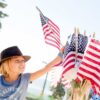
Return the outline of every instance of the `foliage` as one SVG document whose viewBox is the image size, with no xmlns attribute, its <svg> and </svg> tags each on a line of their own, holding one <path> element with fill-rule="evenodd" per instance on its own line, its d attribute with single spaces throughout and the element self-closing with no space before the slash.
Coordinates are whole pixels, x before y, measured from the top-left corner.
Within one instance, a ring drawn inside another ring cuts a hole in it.
<svg viewBox="0 0 100 100">
<path fill-rule="evenodd" d="M 30 97 L 26 97 L 26 100 L 37 100 L 39 99 L 34 99 Z"/>
<path fill-rule="evenodd" d="M 60 82 L 59 82 L 56 87 L 52 87 L 51 90 L 53 92 L 52 96 L 54 99 L 61 100 L 61 99 L 65 94 L 64 85 Z"/>
<path fill-rule="evenodd" d="M 0 8 L 3 8 L 1 9 L 6 8 L 7 4 L 3 2 L 5 1 L 3 0 L 1 1 L 0 2 Z M 7 14 L 0 10 L 0 19 L 3 18 L 7 17 L 8 15 Z M 1 23 L 1 19 L 0 21 L 0 29 L 2 25 Z"/>
</svg>

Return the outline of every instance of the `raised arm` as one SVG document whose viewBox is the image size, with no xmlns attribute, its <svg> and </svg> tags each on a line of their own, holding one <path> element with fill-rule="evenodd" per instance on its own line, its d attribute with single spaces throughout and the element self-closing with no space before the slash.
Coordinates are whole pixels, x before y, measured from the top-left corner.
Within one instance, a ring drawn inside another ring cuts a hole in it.
<svg viewBox="0 0 100 100">
<path fill-rule="evenodd" d="M 63 54 L 64 48 L 62 48 L 61 51 L 55 59 L 49 63 L 43 68 L 33 73 L 31 73 L 30 77 L 30 81 L 34 80 L 38 78 L 47 72 L 50 71 L 51 68 L 55 65 L 61 62 L 62 61 L 62 57 L 61 57 Z"/>
</svg>

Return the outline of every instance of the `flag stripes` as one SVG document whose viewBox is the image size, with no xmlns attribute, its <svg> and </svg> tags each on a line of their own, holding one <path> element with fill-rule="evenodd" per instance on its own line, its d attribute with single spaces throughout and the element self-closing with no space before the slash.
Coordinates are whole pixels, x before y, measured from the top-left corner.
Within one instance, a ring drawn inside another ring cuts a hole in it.
<svg viewBox="0 0 100 100">
<path fill-rule="evenodd" d="M 57 66 L 59 67 L 53 67 L 51 71 L 50 70 L 51 80 L 51 86 L 55 86 L 56 88 L 58 81 L 59 83 L 62 71 L 62 66 Z"/>
<path fill-rule="evenodd" d="M 45 42 L 46 43 L 55 47 L 58 49 L 60 49 L 60 30 L 58 26 L 51 20 L 45 16 L 41 13 L 40 12 L 40 16 L 43 29 L 44 34 L 44 38 Z"/>
<path fill-rule="evenodd" d="M 73 52 L 69 52 L 69 53 L 65 58 L 62 64 L 63 68 L 63 72 L 62 75 L 63 75 L 69 70 L 72 68 L 74 68 L 75 64 L 75 58 L 76 60 L 75 56 L 75 52 L 71 51 Z M 67 67 L 66 68 L 66 66 L 67 66 Z"/>
<path fill-rule="evenodd" d="M 65 88 L 67 88 L 67 89 L 71 87 L 71 85 L 70 81 L 63 78 L 62 79 L 61 81 Z"/>
<path fill-rule="evenodd" d="M 82 80 L 82 78 L 85 78 L 90 80 L 93 86 L 93 87 L 98 94 L 100 94 L 100 42 L 94 39 L 91 39 L 89 44 L 85 53 L 80 67 L 77 73 L 79 79 Z"/>
</svg>

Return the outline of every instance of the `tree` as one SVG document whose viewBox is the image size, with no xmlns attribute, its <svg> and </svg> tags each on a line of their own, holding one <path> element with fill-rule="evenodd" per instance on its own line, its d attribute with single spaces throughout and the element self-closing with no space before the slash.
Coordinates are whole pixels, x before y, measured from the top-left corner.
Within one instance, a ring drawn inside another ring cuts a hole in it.
<svg viewBox="0 0 100 100">
<path fill-rule="evenodd" d="M 56 87 L 52 87 L 51 90 L 53 92 L 52 97 L 57 100 L 62 100 L 63 96 L 64 98 L 65 92 L 64 85 L 60 82 L 62 81 L 58 82 L 57 86 Z"/>
<path fill-rule="evenodd" d="M 2 25 L 1 23 L 1 19 L 7 17 L 8 15 L 2 11 L 0 9 L 0 29 Z M 1 0 L 0 3 L 0 8 L 2 9 L 6 7 L 7 5 L 8 4 L 4 3 L 4 0 Z"/>
</svg>

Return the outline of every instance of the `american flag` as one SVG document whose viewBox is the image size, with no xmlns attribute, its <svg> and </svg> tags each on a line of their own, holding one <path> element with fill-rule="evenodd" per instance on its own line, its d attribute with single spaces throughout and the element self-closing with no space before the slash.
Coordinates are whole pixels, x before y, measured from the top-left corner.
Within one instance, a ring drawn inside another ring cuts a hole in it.
<svg viewBox="0 0 100 100">
<path fill-rule="evenodd" d="M 88 37 L 81 34 L 79 34 L 78 37 L 78 43 L 77 56 L 77 61 L 81 63 L 81 62 L 83 58 L 84 52 L 86 48 L 88 41 Z"/>
<path fill-rule="evenodd" d="M 65 56 L 62 64 L 63 68 L 63 72 L 62 75 L 64 75 L 67 71 L 75 66 L 75 59 L 76 51 L 76 47 L 75 49 L 76 43 L 75 45 L 76 41 L 75 34 L 73 34 L 71 40 L 71 42 L 69 43 L 67 43 L 66 47 L 67 45 L 66 49 L 65 53 L 66 51 L 66 55 L 63 56 Z"/>
<path fill-rule="evenodd" d="M 71 87 L 70 81 L 64 78 L 61 78 L 62 72 L 62 66 L 57 66 L 59 67 L 53 67 L 49 74 L 51 75 L 51 86 L 52 86 L 56 87 L 59 82 L 61 82 L 64 86 L 64 87 L 68 89 L 69 88 Z"/>
<path fill-rule="evenodd" d="M 62 72 L 62 66 L 57 66 L 59 67 L 53 67 L 51 71 L 49 73 L 51 77 L 51 86 L 52 86 L 56 87 L 58 82 L 60 81 L 60 77 Z"/>
<path fill-rule="evenodd" d="M 48 18 L 41 13 L 40 12 L 40 17 L 43 29 L 44 34 L 44 38 L 45 42 L 46 43 L 55 47 L 58 49 L 60 49 L 60 30 L 58 26 Z"/>
<path fill-rule="evenodd" d="M 65 56 L 62 64 L 63 68 L 62 79 L 64 77 L 67 72 L 68 71 L 73 68 L 75 67 L 77 61 L 80 65 L 80 63 L 83 57 L 84 51 L 86 47 L 88 40 L 87 36 L 83 36 L 82 34 L 78 34 L 78 38 L 77 41 L 78 39 L 78 44 L 77 45 L 78 45 L 76 49 L 76 37 L 77 38 L 75 34 L 73 34 L 71 40 L 70 44 L 67 43 L 67 48 L 65 52 L 67 53 L 65 53 L 66 55 Z"/>
<path fill-rule="evenodd" d="M 92 38 L 89 43 L 86 50 L 81 64 L 78 71 L 77 76 L 78 74 L 78 79 L 80 80 L 84 79 L 82 78 L 89 79 L 91 81 L 94 91 L 98 93 L 100 96 L 100 42 Z"/>
</svg>

